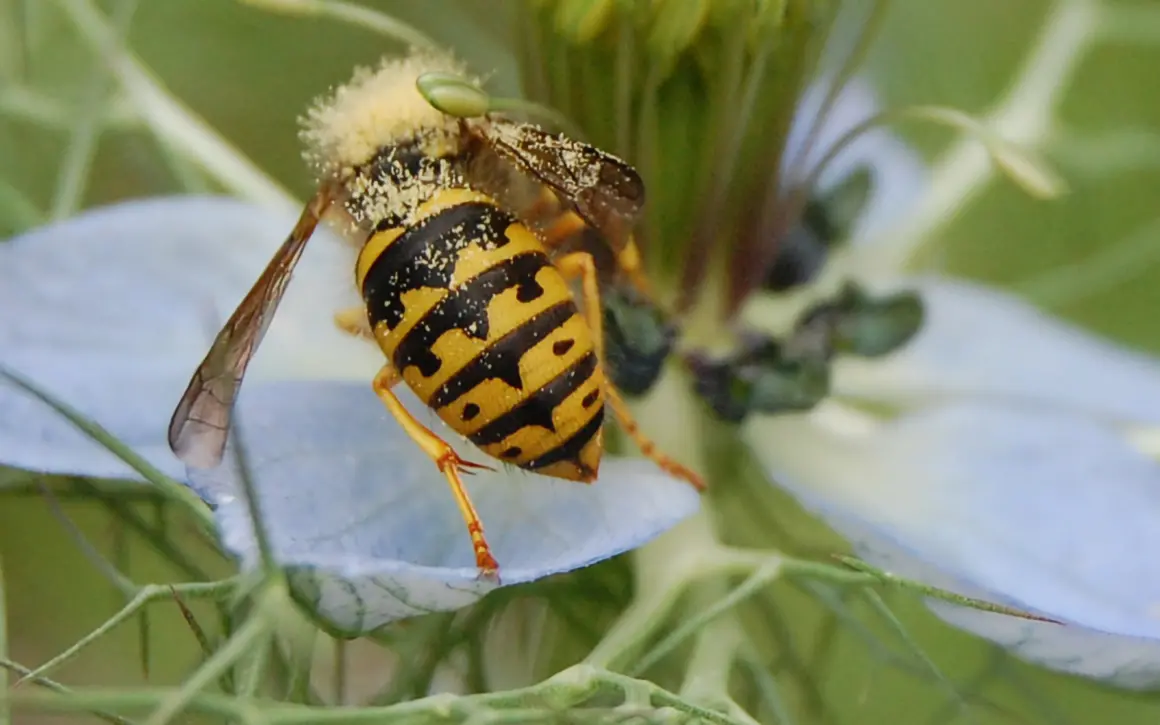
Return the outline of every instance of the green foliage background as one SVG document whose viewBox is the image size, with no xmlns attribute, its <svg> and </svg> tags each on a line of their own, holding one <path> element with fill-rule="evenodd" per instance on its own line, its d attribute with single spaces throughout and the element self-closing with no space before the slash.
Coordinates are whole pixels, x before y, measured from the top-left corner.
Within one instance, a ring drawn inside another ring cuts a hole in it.
<svg viewBox="0 0 1160 725">
<path fill-rule="evenodd" d="M 1150 0 L 1104 4 L 1144 12 L 1128 40 L 1099 44 L 1079 64 L 1057 116 L 1057 138 L 1044 149 L 1070 182 L 1071 194 L 1054 201 L 1033 201 L 1006 182 L 993 183 L 931 244 L 948 270 L 1012 287 L 1049 309 L 1141 349 L 1159 353 L 1160 226 L 1156 225 L 1160 180 L 1160 98 L 1153 75 L 1160 58 L 1160 14 Z M 299 158 L 296 117 L 317 94 L 390 49 L 379 36 L 333 21 L 278 16 L 228 0 L 140 0 L 128 42 L 174 93 L 296 195 L 306 196 L 311 180 Z M 896 0 L 871 57 L 888 102 L 942 103 L 982 113 L 1001 95 L 1054 3 L 1043 0 Z M 0 0 L 0 233 L 6 236 L 49 217 L 68 146 L 68 132 L 23 118 L 21 88 L 34 88 L 78 110 L 93 101 L 93 88 L 110 84 L 100 65 L 50 0 Z M 0 568 L 7 605 L 11 658 L 31 665 L 45 660 L 93 628 L 120 605 L 116 592 L 80 552 L 44 499 L 29 488 L 0 498 Z M 969 706 L 960 722 L 1152 723 L 1160 716 L 1160 704 L 1150 696 L 1117 692 L 1013 662 L 972 638 L 942 626 L 910 599 L 890 600 L 916 642 L 965 692 L 980 692 L 1021 714 L 1016 718 Z M 781 586 L 785 618 L 814 679 L 797 681 L 802 722 L 915 724 L 954 721 L 944 685 L 888 666 L 845 626 L 828 655 L 813 662 L 809 653 L 820 635 L 817 603 Z M 514 67 L 505 50 L 508 22 L 485 0 L 365 1 L 410 22 L 456 50 L 476 69 L 495 69 L 494 91 L 515 94 Z M 181 190 L 147 135 L 115 129 L 102 132 L 81 206 Z M 61 507 L 88 536 L 125 562 L 136 581 L 164 581 L 181 575 L 133 534 L 113 525 L 107 509 L 100 503 L 65 500 Z M 128 625 L 56 674 L 62 682 L 122 685 L 142 680 L 138 629 Z M 150 615 L 151 682 L 176 682 L 197 662 L 198 646 L 175 607 L 159 606 Z M 950 137 L 943 131 L 908 126 L 904 132 L 932 159 Z M 785 499 L 776 500 L 790 529 L 819 534 Z M 225 567 L 192 543 L 193 557 L 222 574 Z M 870 626 L 884 641 L 898 643 L 886 627 Z M 155 513 L 148 502 L 137 507 L 146 519 Z"/>
</svg>

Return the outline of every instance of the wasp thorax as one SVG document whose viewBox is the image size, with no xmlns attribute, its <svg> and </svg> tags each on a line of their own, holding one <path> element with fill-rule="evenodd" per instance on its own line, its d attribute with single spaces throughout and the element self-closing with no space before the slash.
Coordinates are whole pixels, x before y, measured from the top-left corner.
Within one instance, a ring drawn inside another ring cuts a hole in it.
<svg viewBox="0 0 1160 725">
<path fill-rule="evenodd" d="M 347 213 L 358 228 L 365 232 L 384 226 L 410 225 L 414 220 L 416 210 L 439 190 L 466 186 L 463 158 L 454 142 L 458 137 L 434 139 L 425 134 L 400 145 L 383 147 L 366 163 L 353 170 L 343 184 L 346 193 L 343 202 Z"/>
<path fill-rule="evenodd" d="M 305 158 L 323 177 L 345 176 L 374 159 L 384 148 L 402 145 L 419 138 L 455 135 L 456 121 L 435 108 L 422 96 L 416 84 L 419 77 L 428 73 L 445 73 L 463 75 L 465 68 L 452 57 L 432 50 L 416 50 L 402 59 L 384 59 L 377 69 L 358 68 L 349 82 L 335 89 L 329 97 L 320 98 L 301 121 L 303 126 L 301 136 L 307 147 Z"/>
</svg>

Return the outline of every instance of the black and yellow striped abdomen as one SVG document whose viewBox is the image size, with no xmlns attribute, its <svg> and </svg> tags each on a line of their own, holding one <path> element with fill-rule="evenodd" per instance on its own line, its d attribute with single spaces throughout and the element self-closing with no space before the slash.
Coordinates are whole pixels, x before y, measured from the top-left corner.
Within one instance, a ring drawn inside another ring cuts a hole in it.
<svg viewBox="0 0 1160 725">
<path fill-rule="evenodd" d="M 602 376 L 590 330 L 561 274 L 553 265 L 537 237 L 488 197 L 467 189 L 443 189 L 419 207 L 412 226 L 381 229 L 371 234 L 359 255 L 356 276 L 377 342 L 410 388 L 449 425 L 494 458 L 543 474 L 578 481 L 594 480 L 601 456 L 603 415 Z"/>
</svg>

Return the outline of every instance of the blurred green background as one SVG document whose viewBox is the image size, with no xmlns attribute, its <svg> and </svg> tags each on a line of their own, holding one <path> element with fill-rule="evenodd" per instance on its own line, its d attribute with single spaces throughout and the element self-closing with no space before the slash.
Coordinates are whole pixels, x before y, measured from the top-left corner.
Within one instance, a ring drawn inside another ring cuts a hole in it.
<svg viewBox="0 0 1160 725">
<path fill-rule="evenodd" d="M 1160 61 L 1160 9 L 1150 0 L 1104 4 L 1144 12 L 1130 37 L 1098 43 L 1080 62 L 1062 99 L 1053 139 L 1043 150 L 1069 181 L 1071 193 L 1052 202 L 1030 199 L 1009 183 L 991 184 L 936 241 L 941 263 L 953 272 L 1009 286 L 1055 312 L 1140 349 L 1160 353 L 1156 310 L 1160 308 L 1160 195 L 1160 94 L 1152 74 Z M 299 198 L 309 193 L 311 179 L 300 159 L 296 119 L 314 97 L 347 77 L 355 64 L 371 64 L 394 47 L 379 35 L 328 19 L 283 17 L 227 0 L 139 0 L 127 42 L 173 93 Z M 1153 723 L 1160 717 L 1160 702 L 1010 662 L 971 637 L 941 626 L 920 607 L 902 598 L 891 600 L 915 640 L 950 678 L 1020 713 L 1015 719 L 974 705 L 954 721 L 945 686 L 882 664 L 858 637 L 842 634 L 826 660 L 813 663 L 815 683 L 803 689 L 801 722 L 880 723 L 974 722 Z M 63 108 L 66 119 L 81 120 L 114 84 L 53 0 L 0 0 L 0 237 L 75 208 L 60 204 L 61 171 L 72 153 L 70 130 L 45 123 L 42 111 Z M 980 113 L 1001 96 L 1055 3 L 1038 0 L 896 0 L 870 62 L 887 102 L 943 103 Z M 120 606 L 117 593 L 83 556 L 49 503 L 28 486 L 0 498 L 0 550 L 13 658 L 26 664 L 37 664 L 82 636 Z M 366 5 L 397 15 L 453 48 L 478 71 L 493 72 L 492 90 L 516 93 L 514 65 L 506 50 L 509 2 L 432 0 L 409 2 L 364 1 Z M 101 132 L 78 204 L 83 207 L 183 189 L 164 155 L 149 135 L 114 125 Z M 84 533 L 122 563 L 137 581 L 163 581 L 183 576 L 111 516 L 105 503 L 61 499 L 60 508 Z M 137 628 L 130 624 L 57 674 L 66 683 L 128 684 L 142 679 Z M 150 617 L 151 682 L 176 682 L 197 660 L 198 646 L 174 605 L 159 605 Z M 819 634 L 817 604 L 784 586 L 785 626 L 799 635 L 803 654 Z M 903 131 L 932 159 L 950 134 L 909 126 Z M 771 497 L 790 530 L 818 533 L 786 500 Z M 227 566 L 192 543 L 192 558 L 220 575 Z M 133 504 L 143 521 L 158 521 L 154 503 Z M 163 525 L 179 532 L 183 523 L 171 516 Z M 125 4 L 99 3 L 112 16 Z"/>
</svg>

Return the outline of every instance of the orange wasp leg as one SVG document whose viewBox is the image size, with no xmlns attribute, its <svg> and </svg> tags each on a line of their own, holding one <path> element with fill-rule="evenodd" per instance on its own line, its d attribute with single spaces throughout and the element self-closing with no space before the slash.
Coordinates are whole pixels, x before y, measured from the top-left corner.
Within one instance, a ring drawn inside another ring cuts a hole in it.
<svg viewBox="0 0 1160 725">
<path fill-rule="evenodd" d="M 698 490 L 703 490 L 706 486 L 701 476 L 657 449 L 656 444 L 641 431 L 630 409 L 611 382 L 605 376 L 603 388 L 606 400 L 621 426 L 645 456 L 655 462 L 661 469 L 674 476 L 686 480 Z M 594 336 L 594 347 L 602 368 L 604 370 L 602 310 L 595 264 L 590 254 L 582 251 L 561 256 L 555 263 L 566 279 L 581 279 L 585 315 Z"/>
<path fill-rule="evenodd" d="M 402 404 L 391 389 L 402 379 L 397 372 L 389 363 L 374 377 L 373 388 L 376 394 L 410 437 L 434 462 L 447 479 L 464 520 L 472 542 L 480 578 L 498 583 L 498 565 L 486 540 L 482 522 L 463 485 L 460 476 L 461 470 L 475 468 L 487 469 L 489 467 L 461 459 L 449 444 L 417 420 Z"/>
<path fill-rule="evenodd" d="M 486 469 L 490 467 L 462 460 L 449 444 L 417 420 L 401 403 L 391 389 L 401 381 L 399 373 L 388 362 L 377 374 L 372 384 L 376 394 L 410 437 L 434 462 L 447 479 L 471 538 L 480 578 L 499 583 L 498 565 L 485 538 L 482 522 L 460 479 L 460 471 L 464 469 Z M 334 316 L 335 325 L 347 333 L 373 340 L 374 335 L 369 325 L 365 309 L 360 306 L 338 311 Z"/>
<path fill-rule="evenodd" d="M 642 294 L 651 299 L 653 295 L 651 286 L 643 270 L 639 251 L 634 237 L 629 236 L 625 245 L 616 255 L 617 266 L 624 272 L 628 279 Z M 557 216 L 551 225 L 538 231 L 547 248 L 553 249 L 583 231 L 588 226 L 582 217 L 572 210 Z M 545 214 L 544 209 L 549 206 L 549 200 L 541 199 L 538 204 L 536 213 Z M 558 208 L 558 201 L 555 196 L 551 196 L 551 200 Z"/>
</svg>

